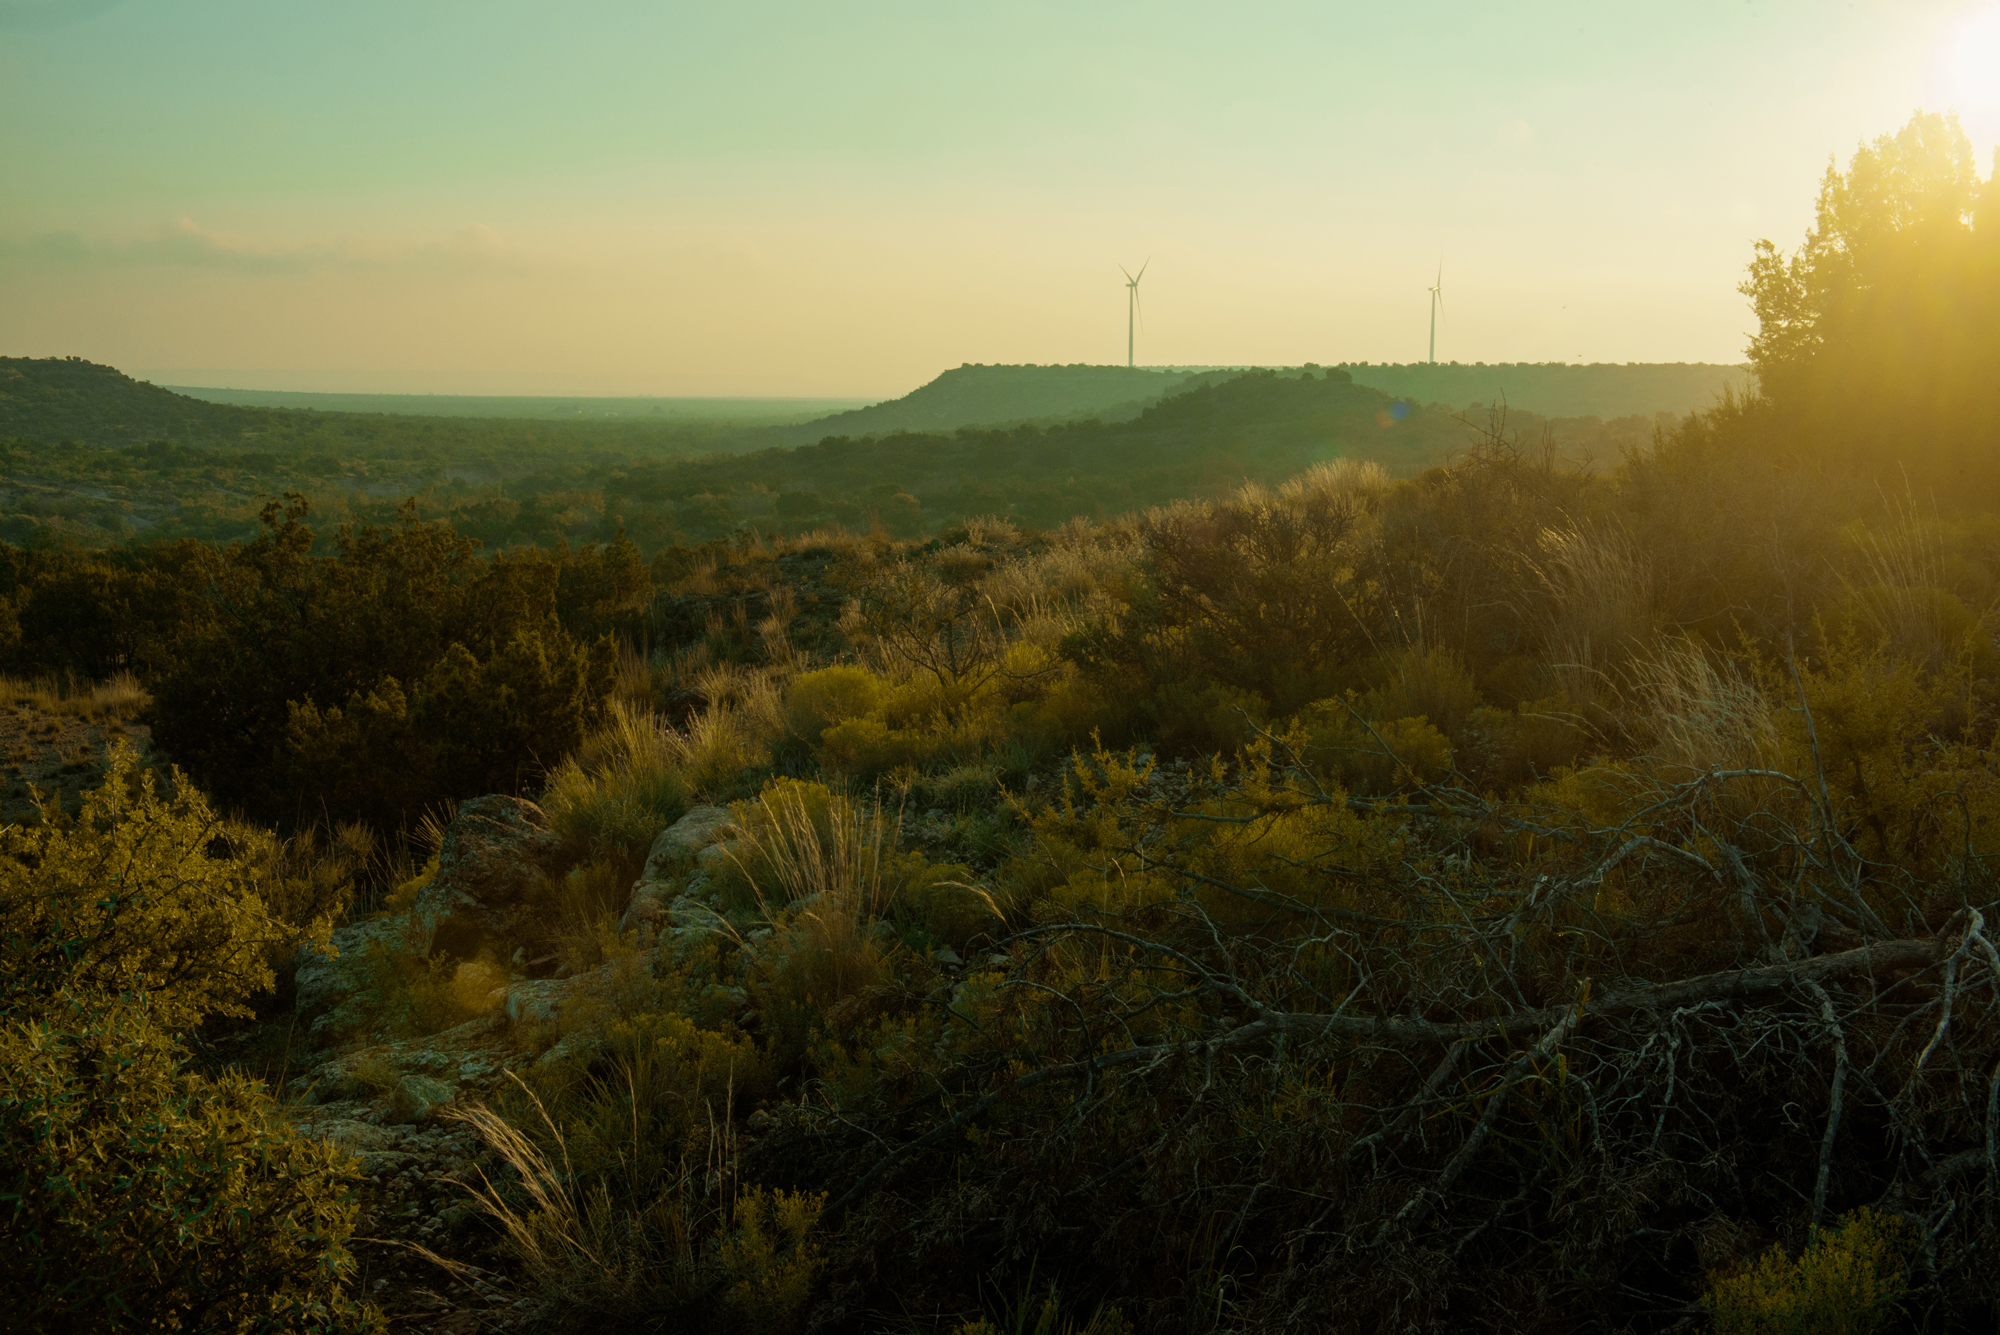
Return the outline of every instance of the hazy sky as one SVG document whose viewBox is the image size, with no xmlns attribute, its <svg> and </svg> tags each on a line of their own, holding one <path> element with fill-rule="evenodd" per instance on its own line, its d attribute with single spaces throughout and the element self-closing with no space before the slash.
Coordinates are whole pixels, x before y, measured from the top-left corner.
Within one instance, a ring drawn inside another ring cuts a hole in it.
<svg viewBox="0 0 2000 1335">
<path fill-rule="evenodd" d="M 77 354 L 171 381 L 312 389 L 665 394 L 897 394 L 959 362 L 1123 361 L 1126 299 L 1117 266 L 1147 261 L 1140 364 L 1422 359 L 1429 285 L 1443 258 L 1442 360 L 1739 360 L 1751 318 L 1735 290 L 1755 236 L 1796 244 L 1826 160 L 1928 108 L 1959 107 L 1986 163 L 2000 129 L 1996 55 L 1953 62 L 1961 32 L 1992 6 L 1912 0 L 1557 0 L 1379 3 L 727 3 L 477 0 L 0 0 L 0 354 Z"/>
</svg>

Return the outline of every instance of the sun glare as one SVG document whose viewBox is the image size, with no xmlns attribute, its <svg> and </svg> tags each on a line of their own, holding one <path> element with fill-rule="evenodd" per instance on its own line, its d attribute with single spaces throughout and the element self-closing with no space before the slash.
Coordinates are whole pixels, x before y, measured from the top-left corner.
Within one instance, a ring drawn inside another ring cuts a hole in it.
<svg viewBox="0 0 2000 1335">
<path fill-rule="evenodd" d="M 2000 104 L 2000 8 L 1989 8 L 1975 15 L 1961 32 L 1952 55 L 1952 70 L 1957 89 L 1970 104 Z"/>
</svg>

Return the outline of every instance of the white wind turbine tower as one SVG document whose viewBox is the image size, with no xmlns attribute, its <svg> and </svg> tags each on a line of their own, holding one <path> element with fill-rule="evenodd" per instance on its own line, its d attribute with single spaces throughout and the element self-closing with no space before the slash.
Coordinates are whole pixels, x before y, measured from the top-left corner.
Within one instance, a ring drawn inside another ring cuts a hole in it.
<svg viewBox="0 0 2000 1335">
<path fill-rule="evenodd" d="M 1134 329 L 1138 308 L 1138 286 L 1150 261 L 1149 256 L 1136 277 L 1119 266 L 1126 279 L 1128 290 L 1128 370 L 1134 366 Z"/>
<path fill-rule="evenodd" d="M 1440 263 L 1436 283 L 1428 289 L 1431 295 L 1431 318 L 1429 363 L 1436 365 L 1435 347 L 1437 316 L 1442 305 L 1441 288 L 1441 260 Z"/>
</svg>

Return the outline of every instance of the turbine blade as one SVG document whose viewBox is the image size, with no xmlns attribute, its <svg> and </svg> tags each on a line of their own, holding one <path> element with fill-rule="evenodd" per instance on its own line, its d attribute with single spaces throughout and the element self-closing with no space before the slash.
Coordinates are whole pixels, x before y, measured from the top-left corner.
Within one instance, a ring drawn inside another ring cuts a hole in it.
<svg viewBox="0 0 2000 1335">
<path fill-rule="evenodd" d="M 1151 260 L 1149 256 L 1145 262 L 1144 262 L 1138 276 L 1133 280 L 1136 284 L 1142 277 Z"/>
<path fill-rule="evenodd" d="M 1129 271 L 1125 270 L 1123 266 L 1119 265 L 1120 270 L 1127 280 L 1128 285 L 1135 281 Z"/>
</svg>

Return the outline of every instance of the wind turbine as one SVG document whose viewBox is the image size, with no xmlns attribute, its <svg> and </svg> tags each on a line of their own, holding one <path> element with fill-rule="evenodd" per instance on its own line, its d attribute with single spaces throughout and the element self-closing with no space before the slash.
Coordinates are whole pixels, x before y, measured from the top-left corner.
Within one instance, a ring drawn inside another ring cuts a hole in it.
<svg viewBox="0 0 2000 1335">
<path fill-rule="evenodd" d="M 1431 306 L 1430 351 L 1429 360 L 1432 365 L 1436 365 L 1435 346 L 1437 316 L 1442 305 L 1441 288 L 1441 260 L 1440 262 L 1436 283 L 1428 289 L 1432 297 Z"/>
<path fill-rule="evenodd" d="M 1150 261 L 1149 256 L 1136 277 L 1119 266 L 1127 281 L 1128 293 L 1128 370 L 1134 367 L 1134 329 L 1138 306 L 1138 291 L 1139 283 Z"/>
</svg>

